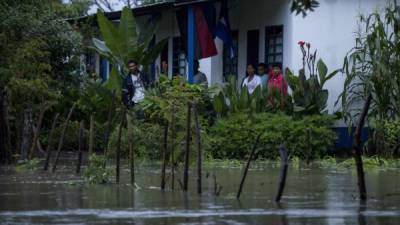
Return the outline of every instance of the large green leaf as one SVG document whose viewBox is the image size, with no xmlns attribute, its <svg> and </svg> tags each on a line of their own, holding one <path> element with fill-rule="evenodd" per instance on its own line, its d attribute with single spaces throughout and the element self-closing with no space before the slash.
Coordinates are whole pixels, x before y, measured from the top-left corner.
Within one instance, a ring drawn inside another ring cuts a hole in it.
<svg viewBox="0 0 400 225">
<path fill-rule="evenodd" d="M 329 80 L 334 77 L 337 73 L 342 72 L 342 69 L 338 69 L 336 70 L 331 73 L 327 75 L 323 83 L 321 80 L 321 88 L 324 86 L 325 82 Z"/>
<path fill-rule="evenodd" d="M 147 54 L 143 55 L 143 57 L 140 61 L 142 65 L 148 65 L 155 60 L 164 48 L 165 46 L 168 42 L 168 38 L 165 38 L 147 51 Z"/>
<path fill-rule="evenodd" d="M 123 49 L 124 64 L 125 63 L 127 63 L 129 51 L 136 48 L 137 39 L 137 35 L 136 22 L 132 13 L 131 9 L 127 8 L 129 7 L 124 7 L 122 11 L 121 19 L 118 30 L 121 38 L 121 49 Z"/>
<path fill-rule="evenodd" d="M 108 20 L 105 16 L 103 12 L 99 11 L 97 13 L 97 19 L 101 33 L 102 36 L 108 48 L 112 51 L 114 55 L 121 55 L 121 50 L 120 46 L 122 41 L 119 33 L 117 29 L 112 22 Z"/>
<path fill-rule="evenodd" d="M 322 59 L 319 59 L 317 63 L 317 65 L 318 73 L 321 84 L 324 83 L 325 83 L 325 81 L 328 69 L 326 65 L 323 61 Z"/>
<path fill-rule="evenodd" d="M 114 67 L 113 67 L 109 76 L 109 78 L 104 84 L 104 85 L 107 89 L 111 91 L 115 91 L 115 92 L 117 96 L 121 96 L 122 83 L 122 79 L 120 75 L 118 73 L 117 69 Z"/>
</svg>

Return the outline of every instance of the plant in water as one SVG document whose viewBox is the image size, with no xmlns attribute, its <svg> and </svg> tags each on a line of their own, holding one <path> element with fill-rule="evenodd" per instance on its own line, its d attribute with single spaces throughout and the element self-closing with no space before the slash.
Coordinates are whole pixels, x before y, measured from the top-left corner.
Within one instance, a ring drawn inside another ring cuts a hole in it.
<svg viewBox="0 0 400 225">
<path fill-rule="evenodd" d="M 40 166 L 40 160 L 36 158 L 34 158 L 30 160 L 25 160 L 18 162 L 17 166 L 16 167 L 16 171 L 20 172 L 30 170 L 37 170 Z"/>
<path fill-rule="evenodd" d="M 328 74 L 328 68 L 321 58 L 316 63 L 317 53 L 316 49 L 312 54 L 311 48 L 311 44 L 300 40 L 299 44 L 302 54 L 302 58 L 303 64 L 302 69 L 299 70 L 299 75 L 297 76 L 289 69 L 287 67 L 285 74 L 285 78 L 293 92 L 294 113 L 302 115 L 319 114 L 327 113 L 326 106 L 327 108 L 328 90 L 324 88 L 324 84 L 342 70 L 338 69 Z"/>
<path fill-rule="evenodd" d="M 93 154 L 89 158 L 88 166 L 86 167 L 84 171 L 83 176 L 86 181 L 91 184 L 103 184 L 108 183 L 111 181 L 112 171 L 114 171 L 110 168 L 105 167 L 106 158 L 105 157 L 101 155 L 97 155 Z"/>
</svg>

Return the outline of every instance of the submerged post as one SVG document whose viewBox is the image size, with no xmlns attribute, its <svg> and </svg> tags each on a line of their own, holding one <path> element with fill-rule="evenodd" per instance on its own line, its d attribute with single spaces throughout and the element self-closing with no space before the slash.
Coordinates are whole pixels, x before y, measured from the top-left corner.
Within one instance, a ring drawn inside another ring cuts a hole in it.
<svg viewBox="0 0 400 225">
<path fill-rule="evenodd" d="M 116 183 L 119 183 L 120 173 L 120 156 L 121 142 L 121 138 L 122 130 L 126 116 L 125 113 L 125 108 L 123 108 L 121 119 L 121 122 L 119 128 L 118 136 L 118 140 L 116 152 Z"/>
<path fill-rule="evenodd" d="M 196 140 L 195 138 L 197 150 L 197 193 L 200 194 L 202 193 L 202 158 L 201 139 L 201 135 L 199 121 L 198 113 L 196 104 L 194 104 L 193 107 L 194 118 L 195 128 L 195 134 Z"/>
<path fill-rule="evenodd" d="M 253 158 L 255 154 L 255 151 L 261 135 L 261 132 L 257 137 L 252 149 L 251 153 L 249 157 L 243 174 L 239 188 L 238 192 L 237 193 L 237 199 L 239 199 L 241 194 L 242 190 L 247 174 L 251 161 Z"/>
<path fill-rule="evenodd" d="M 280 175 L 279 179 L 278 188 L 275 198 L 275 202 L 279 202 L 283 193 L 284 187 L 285 187 L 287 171 L 288 167 L 288 154 L 286 149 L 284 145 L 282 143 L 279 147 L 280 159 L 281 159 L 280 164 Z"/>
<path fill-rule="evenodd" d="M 174 103 L 173 103 L 171 111 L 171 122 L 170 126 L 171 132 L 171 143 L 170 150 L 171 168 L 171 189 L 174 190 L 175 176 L 175 158 L 174 154 L 175 148 L 176 130 L 175 106 Z"/>
<path fill-rule="evenodd" d="M 90 117 L 90 121 L 89 136 L 89 147 L 88 152 L 89 156 L 93 153 L 94 141 L 94 117 L 91 113 Z"/>
<path fill-rule="evenodd" d="M 84 136 L 84 131 L 85 127 L 83 119 L 80 123 L 79 134 L 79 141 L 78 158 L 76 172 L 78 175 L 80 172 L 81 165 L 82 159 L 82 153 L 85 143 L 84 145 L 85 140 Z"/>
<path fill-rule="evenodd" d="M 361 138 L 361 132 L 365 122 L 366 116 L 367 116 L 371 101 L 372 101 L 372 96 L 373 95 L 369 94 L 364 105 L 363 110 L 360 116 L 354 135 L 353 145 L 352 150 L 353 156 L 355 160 L 357 171 L 359 194 L 360 200 L 364 201 L 367 199 L 367 195 L 365 181 L 365 177 L 363 168 Z"/>
<path fill-rule="evenodd" d="M 57 113 L 54 118 L 53 121 L 52 126 L 50 131 L 47 145 L 46 150 L 46 158 L 44 166 L 44 168 L 45 172 L 48 168 L 51 155 L 53 139 L 56 125 L 59 115 L 59 113 Z"/>
<path fill-rule="evenodd" d="M 167 122 L 164 128 L 163 136 L 162 155 L 162 159 L 161 178 L 161 186 L 160 184 L 161 190 L 165 190 L 166 178 L 166 169 L 168 157 L 168 136 L 168 122 Z"/>
<path fill-rule="evenodd" d="M 56 167 L 60 156 L 61 150 L 63 146 L 65 134 L 67 128 L 71 117 L 76 105 L 76 103 L 74 103 L 70 109 L 70 110 L 65 122 L 64 123 L 61 135 L 59 141 L 57 152 L 57 153 L 54 164 L 52 170 L 53 174 L 56 170 Z"/>
<path fill-rule="evenodd" d="M 183 181 L 183 191 L 185 191 L 185 193 L 188 189 L 189 163 L 190 150 L 191 138 L 191 103 L 188 103 L 187 114 L 186 134 L 185 156 L 184 168 Z"/>
<path fill-rule="evenodd" d="M 131 184 L 133 187 L 135 183 L 135 179 L 134 162 L 134 155 L 133 136 L 133 123 L 132 121 L 134 117 L 129 114 L 133 112 L 132 111 L 128 111 L 127 115 L 126 113 L 127 119 L 128 138 L 129 146 L 129 152 L 130 158 L 129 156 L 130 162 L 130 177 Z"/>
</svg>

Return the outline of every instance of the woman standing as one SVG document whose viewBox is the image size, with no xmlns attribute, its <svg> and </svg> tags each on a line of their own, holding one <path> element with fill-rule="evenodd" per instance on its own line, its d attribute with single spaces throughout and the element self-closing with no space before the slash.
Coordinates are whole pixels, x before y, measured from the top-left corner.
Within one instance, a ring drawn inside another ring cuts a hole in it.
<svg viewBox="0 0 400 225">
<path fill-rule="evenodd" d="M 245 79 L 244 79 L 242 83 L 242 87 L 247 87 L 249 94 L 252 94 L 257 87 L 261 85 L 261 81 L 260 77 L 255 74 L 255 68 L 253 64 L 249 64 L 247 67 L 247 75 Z"/>
</svg>

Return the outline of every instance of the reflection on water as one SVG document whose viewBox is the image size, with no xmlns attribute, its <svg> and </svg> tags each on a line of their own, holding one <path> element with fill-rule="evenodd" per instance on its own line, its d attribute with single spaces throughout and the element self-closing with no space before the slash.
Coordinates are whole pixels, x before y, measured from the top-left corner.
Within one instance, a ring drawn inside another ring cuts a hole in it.
<svg viewBox="0 0 400 225">
<path fill-rule="evenodd" d="M 0 224 L 163 224 L 267 224 L 282 225 L 323 224 L 396 225 L 400 224 L 400 173 L 395 170 L 375 170 L 367 171 L 367 183 L 370 199 L 366 204 L 360 204 L 357 198 L 356 173 L 352 170 L 339 170 L 315 167 L 311 168 L 289 168 L 287 184 L 281 205 L 272 201 L 276 189 L 279 170 L 276 165 L 262 164 L 252 168 L 249 173 L 239 202 L 235 196 L 240 180 L 241 168 L 231 168 L 215 167 L 207 169 L 204 174 L 216 172 L 219 184 L 223 186 L 220 196 L 214 196 L 214 181 L 212 176 L 204 177 L 204 190 L 201 196 L 196 193 L 194 176 L 188 193 L 183 193 L 179 190 L 162 192 L 158 189 L 160 173 L 158 165 L 140 165 L 137 169 L 137 180 L 140 190 L 134 190 L 129 184 L 129 171 L 126 166 L 123 171 L 120 185 L 111 184 L 105 185 L 85 185 L 78 176 L 73 175 L 73 167 L 63 167 L 56 175 L 42 171 L 18 173 L 8 168 L 0 168 Z"/>
</svg>

